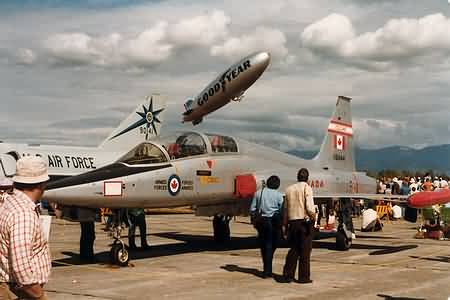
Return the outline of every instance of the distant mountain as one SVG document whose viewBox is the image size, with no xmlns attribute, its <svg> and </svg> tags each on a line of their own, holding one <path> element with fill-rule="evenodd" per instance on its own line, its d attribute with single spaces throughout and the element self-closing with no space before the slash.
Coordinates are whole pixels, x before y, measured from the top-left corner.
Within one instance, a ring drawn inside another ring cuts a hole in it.
<svg viewBox="0 0 450 300">
<path fill-rule="evenodd" d="M 356 148 L 355 152 L 356 166 L 357 170 L 378 172 L 377 171 L 390 169 L 395 170 L 400 170 L 421 171 L 432 170 L 436 172 L 444 172 L 450 175 L 450 144 L 444 145 L 432 146 L 417 150 L 412 148 L 401 146 L 395 146 L 378 149 L 368 149 Z M 294 150 L 287 153 L 308 159 L 313 158 L 318 151 L 300 151 Z"/>
</svg>

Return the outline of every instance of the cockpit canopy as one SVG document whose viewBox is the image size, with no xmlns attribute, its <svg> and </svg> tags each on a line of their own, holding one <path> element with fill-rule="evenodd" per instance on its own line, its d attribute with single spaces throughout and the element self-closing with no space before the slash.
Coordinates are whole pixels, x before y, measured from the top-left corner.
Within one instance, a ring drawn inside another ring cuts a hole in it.
<svg viewBox="0 0 450 300">
<path fill-rule="evenodd" d="M 164 147 L 167 151 L 169 155 L 170 159 L 178 159 L 186 157 L 201 155 L 207 153 L 207 147 L 205 142 L 202 136 L 195 132 L 188 132 L 184 133 L 181 133 L 175 136 L 167 137 L 162 139 L 161 141 Z"/>
<path fill-rule="evenodd" d="M 214 153 L 237 153 L 238 149 L 237 145 L 233 138 L 226 136 L 211 134 L 204 135 L 196 132 L 183 132 L 173 136 L 161 137 L 159 141 L 167 151 L 171 160 L 206 154 L 209 152 Z"/>
<path fill-rule="evenodd" d="M 236 143 L 233 138 L 227 136 L 210 134 L 206 134 L 211 144 L 211 149 L 213 153 L 221 152 L 224 153 L 234 152 L 238 152 L 237 144 Z"/>
<path fill-rule="evenodd" d="M 195 132 L 184 132 L 172 136 L 162 137 L 153 143 L 149 142 L 145 142 L 138 145 L 117 161 L 131 165 L 165 163 L 171 160 L 207 154 L 209 151 L 211 154 L 218 153 L 238 153 L 238 147 L 234 139 L 228 136 L 212 134 L 202 134 Z"/>
<path fill-rule="evenodd" d="M 132 165 L 141 164 L 148 164 L 163 163 L 168 162 L 168 158 L 161 149 L 157 146 L 149 142 L 145 142 L 140 144 L 134 148 L 125 155 L 118 160 L 121 162 Z"/>
</svg>

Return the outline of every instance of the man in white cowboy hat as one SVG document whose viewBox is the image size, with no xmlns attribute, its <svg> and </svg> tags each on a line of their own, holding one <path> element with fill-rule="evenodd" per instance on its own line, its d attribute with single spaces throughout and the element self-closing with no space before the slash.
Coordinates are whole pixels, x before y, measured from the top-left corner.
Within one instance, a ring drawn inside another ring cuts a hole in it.
<svg viewBox="0 0 450 300">
<path fill-rule="evenodd" d="M 48 280 L 51 267 L 51 261 L 47 242 L 42 231 L 37 204 L 43 195 L 46 183 L 49 179 L 46 164 L 42 158 L 34 156 L 21 158 L 17 161 L 16 174 L 13 178 L 14 186 L 13 194 L 7 196 L 5 201 L 0 207 L 0 299 L 38 299 L 43 300 L 47 299 L 43 286 Z"/>
<path fill-rule="evenodd" d="M 392 184 L 391 191 L 392 195 L 399 195 L 401 194 L 400 189 L 401 185 L 401 181 L 400 183 L 397 177 L 394 177 L 392 181 L 393 182 Z"/>
</svg>

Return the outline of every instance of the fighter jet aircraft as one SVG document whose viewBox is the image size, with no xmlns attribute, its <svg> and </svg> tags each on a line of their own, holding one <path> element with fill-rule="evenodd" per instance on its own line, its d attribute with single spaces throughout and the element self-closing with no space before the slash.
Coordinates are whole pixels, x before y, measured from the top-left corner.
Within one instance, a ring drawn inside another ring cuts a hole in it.
<svg viewBox="0 0 450 300">
<path fill-rule="evenodd" d="M 15 172 L 15 167 L 16 161 L 19 157 L 34 155 L 41 156 L 48 164 L 51 181 L 97 169 L 103 165 L 111 163 L 128 151 L 129 147 L 154 138 L 159 135 L 164 113 L 166 100 L 164 96 L 156 94 L 145 98 L 127 118 L 97 147 L 77 147 L 57 145 L 17 144 L 0 142 L 0 175 L 12 176 Z"/>
<path fill-rule="evenodd" d="M 338 249 L 346 250 L 351 246 L 353 226 L 348 210 L 351 205 L 350 198 L 380 199 L 383 195 L 376 195 L 376 180 L 363 173 L 355 171 L 353 144 L 353 131 L 351 113 L 350 98 L 340 96 L 337 101 L 335 110 L 329 122 L 320 151 L 314 159 L 306 160 L 263 146 L 255 144 L 228 135 L 193 132 L 185 132 L 140 143 L 113 163 L 79 175 L 59 180 L 49 184 L 46 198 L 62 205 L 73 205 L 94 208 L 128 208 L 132 207 L 159 208 L 173 207 L 190 205 L 194 207 L 198 216 L 213 216 L 214 236 L 216 240 L 229 240 L 229 216 L 248 215 L 250 201 L 254 192 L 263 179 L 275 174 L 281 178 L 281 191 L 296 181 L 296 174 L 300 167 L 307 167 L 310 172 L 310 184 L 314 191 L 316 204 L 339 200 L 338 221 L 336 240 Z M 126 265 L 128 261 L 128 253 L 124 244 L 120 239 L 120 226 L 116 226 L 116 240 L 112 248 L 113 260 L 120 265 Z"/>
</svg>

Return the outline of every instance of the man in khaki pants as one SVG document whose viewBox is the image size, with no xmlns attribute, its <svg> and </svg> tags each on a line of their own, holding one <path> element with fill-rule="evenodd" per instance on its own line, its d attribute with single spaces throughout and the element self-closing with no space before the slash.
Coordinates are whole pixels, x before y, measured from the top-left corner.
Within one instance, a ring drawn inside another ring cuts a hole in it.
<svg viewBox="0 0 450 300">
<path fill-rule="evenodd" d="M 29 156 L 19 159 L 17 163 L 16 174 L 13 178 L 14 190 L 12 194 L 7 196 L 0 208 L 0 300 L 23 299 L 36 299 L 43 300 L 47 298 L 42 286 L 48 281 L 51 265 L 51 261 L 47 242 L 42 231 L 37 204 L 43 195 L 46 183 L 49 179 L 46 164 L 42 158 Z"/>
<path fill-rule="evenodd" d="M 286 257 L 285 265 L 283 270 L 284 280 L 288 282 L 293 281 L 298 261 L 299 283 L 312 283 L 310 276 L 310 259 L 312 247 L 313 225 L 315 221 L 315 211 L 313 197 L 313 191 L 306 181 L 308 181 L 309 173 L 307 169 L 303 168 L 299 170 L 297 177 L 298 183 L 288 187 L 285 193 L 286 197 L 284 204 L 284 226 L 290 248 Z"/>
</svg>

